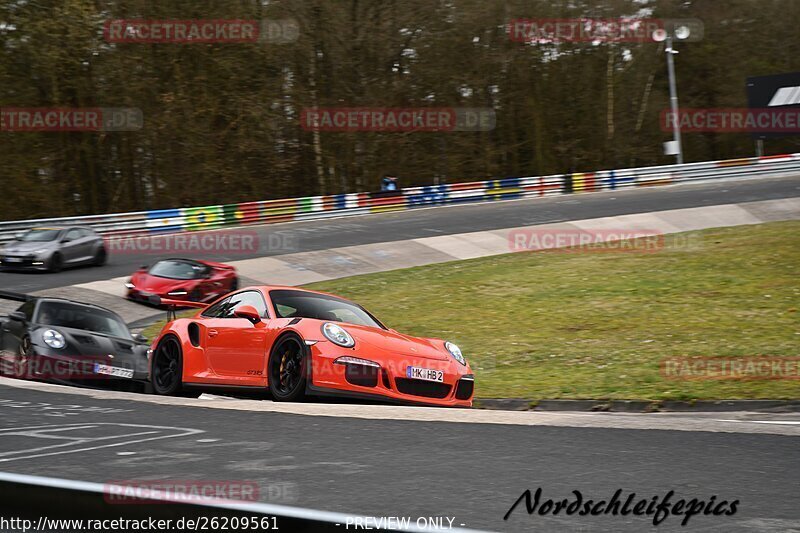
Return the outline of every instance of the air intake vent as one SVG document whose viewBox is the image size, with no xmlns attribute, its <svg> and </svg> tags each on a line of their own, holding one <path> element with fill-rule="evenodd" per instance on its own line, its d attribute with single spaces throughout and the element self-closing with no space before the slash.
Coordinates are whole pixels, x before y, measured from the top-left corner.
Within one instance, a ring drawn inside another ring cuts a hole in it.
<svg viewBox="0 0 800 533">
<path fill-rule="evenodd" d="M 82 335 L 73 335 L 73 338 L 77 341 L 82 344 L 95 346 L 97 345 L 97 341 L 92 336 Z"/>
<path fill-rule="evenodd" d="M 450 392 L 452 386 L 442 383 L 404 378 L 395 378 L 395 384 L 400 393 L 424 397 L 441 399 L 446 397 Z"/>
<path fill-rule="evenodd" d="M 345 377 L 348 382 L 354 385 L 369 387 L 375 387 L 378 382 L 378 376 L 379 368 L 374 366 L 369 366 L 357 364 L 345 364 Z"/>
<path fill-rule="evenodd" d="M 132 344 L 115 341 L 114 344 L 117 349 L 121 352 L 132 353 Z"/>
<path fill-rule="evenodd" d="M 472 396 L 474 388 L 474 378 L 462 378 L 458 383 L 456 391 L 456 398 L 459 400 L 468 400 Z"/>
</svg>

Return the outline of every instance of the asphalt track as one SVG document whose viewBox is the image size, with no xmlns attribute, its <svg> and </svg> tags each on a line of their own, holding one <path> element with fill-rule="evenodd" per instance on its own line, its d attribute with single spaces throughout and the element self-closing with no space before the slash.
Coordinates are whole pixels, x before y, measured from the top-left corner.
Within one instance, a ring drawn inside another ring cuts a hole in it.
<svg viewBox="0 0 800 533">
<path fill-rule="evenodd" d="M 177 255 L 227 261 L 359 245 L 471 232 L 664 210 L 796 197 L 800 195 L 800 176 L 729 180 L 720 182 L 626 189 L 596 193 L 439 207 L 301 222 L 253 226 L 242 229 L 256 234 L 260 249 L 240 253 L 202 254 L 183 253 Z M 66 270 L 57 274 L 26 272 L 0 272 L 0 289 L 31 292 L 129 275 L 139 267 L 176 254 L 164 253 L 152 255 L 140 252 L 111 255 L 106 266 Z"/>
<path fill-rule="evenodd" d="M 123 480 L 245 480 L 259 483 L 261 501 L 331 511 L 377 516 L 452 517 L 454 526 L 501 531 L 653 531 L 651 518 L 630 516 L 528 516 L 522 504 L 506 522 L 502 518 L 524 490 L 542 488 L 545 498 L 571 498 L 573 489 L 592 499 L 608 499 L 618 489 L 648 499 L 675 490 L 676 498 L 739 499 L 739 511 L 732 517 L 696 516 L 682 529 L 679 517 L 668 517 L 657 531 L 800 531 L 797 501 L 800 460 L 800 416 L 787 413 L 649 414 L 583 414 L 455 410 L 327 403 L 291 405 L 207 396 L 190 400 L 84 390 L 0 379 L 0 471 L 104 483 Z M 363 244 L 662 210 L 795 197 L 800 196 L 800 179 L 795 177 L 721 182 L 437 208 L 327 220 L 251 227 L 265 243 L 278 234 L 277 245 L 248 254 L 215 257 L 223 261 Z M 157 256 L 115 255 L 106 267 L 69 270 L 59 274 L 1 273 L 0 288 L 34 291 L 126 275 L 142 263 L 153 263 Z M 52 431 L 68 438 L 54 442 Z M 55 442 L 68 444 L 58 449 L 47 448 Z"/>
<path fill-rule="evenodd" d="M 339 512 L 376 516 L 451 517 L 455 527 L 502 531 L 638 531 L 654 529 L 650 517 L 600 515 L 596 517 L 527 515 L 522 504 L 506 522 L 502 518 L 524 490 L 541 488 L 545 497 L 569 498 L 576 489 L 589 499 L 608 499 L 618 488 L 646 499 L 675 491 L 676 498 L 739 500 L 738 512 L 732 517 L 693 516 L 685 529 L 673 515 L 658 526 L 659 531 L 797 531 L 800 525 L 797 503 L 797 475 L 800 469 L 800 416 L 786 413 L 651 414 L 647 415 L 502 412 L 373 406 L 290 404 L 208 397 L 197 399 L 162 399 L 150 396 L 83 390 L 2 379 L 0 391 L 0 471 L 106 483 L 127 480 L 222 480 L 258 482 L 260 501 Z M 83 440 L 54 449 L 51 430 L 63 438 L 79 433 Z"/>
</svg>

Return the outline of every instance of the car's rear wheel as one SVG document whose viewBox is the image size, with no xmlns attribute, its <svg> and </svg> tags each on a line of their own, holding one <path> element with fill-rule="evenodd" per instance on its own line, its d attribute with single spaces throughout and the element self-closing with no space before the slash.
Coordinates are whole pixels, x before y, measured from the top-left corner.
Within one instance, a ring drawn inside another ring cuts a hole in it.
<svg viewBox="0 0 800 533">
<path fill-rule="evenodd" d="M 182 386 L 182 353 L 180 345 L 176 337 L 168 336 L 161 341 L 153 354 L 153 359 L 151 371 L 151 382 L 153 390 L 156 394 L 163 395 L 177 395 L 181 392 Z"/>
<path fill-rule="evenodd" d="M 63 261 L 61 255 L 58 253 L 54 253 L 51 257 L 48 265 L 48 269 L 50 272 L 57 273 L 61 271 L 63 267 Z"/>
<path fill-rule="evenodd" d="M 307 370 L 310 357 L 306 353 L 306 345 L 298 335 L 291 333 L 280 338 L 271 351 L 268 363 L 268 382 L 270 393 L 275 401 L 297 401 L 302 399 L 305 395 L 307 380 Z"/>
</svg>

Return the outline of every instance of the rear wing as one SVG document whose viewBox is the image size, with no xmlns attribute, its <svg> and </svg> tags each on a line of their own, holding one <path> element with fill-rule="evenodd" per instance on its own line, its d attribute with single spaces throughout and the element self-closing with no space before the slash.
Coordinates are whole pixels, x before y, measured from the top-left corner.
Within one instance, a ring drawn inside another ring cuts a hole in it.
<svg viewBox="0 0 800 533">
<path fill-rule="evenodd" d="M 34 299 L 35 297 L 27 294 L 4 290 L 0 290 L 0 299 L 11 300 L 13 301 L 26 302 Z"/>
<path fill-rule="evenodd" d="M 148 303 L 157 306 L 167 306 L 167 320 L 168 322 L 176 319 L 176 309 L 180 307 L 186 307 L 204 309 L 209 306 L 206 303 L 190 301 L 166 299 L 156 295 L 152 295 L 148 297 Z"/>
</svg>

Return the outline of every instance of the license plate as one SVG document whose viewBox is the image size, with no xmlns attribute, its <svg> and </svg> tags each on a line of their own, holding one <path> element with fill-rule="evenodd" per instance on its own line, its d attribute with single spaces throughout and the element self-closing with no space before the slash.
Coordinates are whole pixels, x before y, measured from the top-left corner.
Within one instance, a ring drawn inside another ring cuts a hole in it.
<svg viewBox="0 0 800 533">
<path fill-rule="evenodd" d="M 444 380 L 443 371 L 409 366 L 407 369 L 407 377 L 413 379 L 417 379 L 436 382 L 443 382 Z"/>
<path fill-rule="evenodd" d="M 126 378 L 128 379 L 133 378 L 134 373 L 133 369 L 129 369 L 117 367 L 95 363 L 94 368 L 94 373 L 99 374 L 108 375 L 113 377 Z"/>
</svg>

